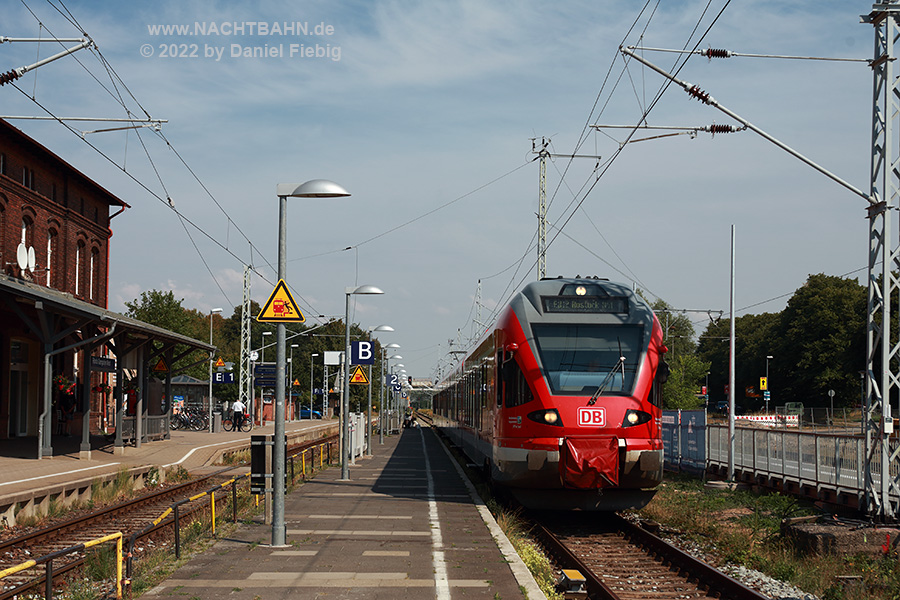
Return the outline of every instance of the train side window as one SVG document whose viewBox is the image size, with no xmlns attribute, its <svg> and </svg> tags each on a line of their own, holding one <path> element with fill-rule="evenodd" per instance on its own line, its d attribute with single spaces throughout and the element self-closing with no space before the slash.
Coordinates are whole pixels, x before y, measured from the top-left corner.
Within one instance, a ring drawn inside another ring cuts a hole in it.
<svg viewBox="0 0 900 600">
<path fill-rule="evenodd" d="M 654 380 L 654 381 L 651 387 L 649 399 L 652 404 L 658 407 L 662 407 L 662 387 L 669 377 L 670 371 L 670 365 L 665 361 L 661 359 L 660 360 Z"/>
<path fill-rule="evenodd" d="M 497 406 L 500 407 L 503 403 L 503 399 L 506 387 L 505 384 L 505 379 L 502 374 L 504 369 L 503 356 L 503 352 L 501 351 L 497 353 L 497 358 L 496 363 L 498 372 L 496 382 L 496 391 L 495 389 Z"/>
<path fill-rule="evenodd" d="M 510 359 L 503 365 L 504 401 L 506 407 L 513 407 L 525 404 L 533 399 L 533 395 L 529 386 L 519 366 L 514 359 Z"/>
</svg>

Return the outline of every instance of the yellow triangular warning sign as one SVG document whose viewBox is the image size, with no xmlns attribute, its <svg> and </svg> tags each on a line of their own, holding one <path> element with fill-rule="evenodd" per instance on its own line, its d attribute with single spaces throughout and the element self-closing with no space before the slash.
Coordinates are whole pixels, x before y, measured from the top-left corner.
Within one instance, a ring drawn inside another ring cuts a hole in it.
<svg viewBox="0 0 900 600">
<path fill-rule="evenodd" d="M 299 380 L 297 379 L 295 379 L 292 384 L 294 386 L 299 386 L 300 384 Z"/>
<path fill-rule="evenodd" d="M 353 384 L 368 384 L 369 381 L 366 375 L 361 366 L 357 365 L 351 374 L 350 383 Z"/>
<path fill-rule="evenodd" d="M 305 318 L 300 311 L 283 279 L 279 281 L 257 318 L 257 322 L 273 322 L 278 323 L 295 322 L 300 323 L 305 322 Z"/>
<path fill-rule="evenodd" d="M 154 372 L 159 372 L 163 373 L 169 370 L 164 358 L 160 357 L 159 361 L 156 364 L 153 369 Z"/>
<path fill-rule="evenodd" d="M 214 367 L 218 368 L 227 366 L 225 364 L 225 363 L 221 357 L 214 363 Z"/>
</svg>

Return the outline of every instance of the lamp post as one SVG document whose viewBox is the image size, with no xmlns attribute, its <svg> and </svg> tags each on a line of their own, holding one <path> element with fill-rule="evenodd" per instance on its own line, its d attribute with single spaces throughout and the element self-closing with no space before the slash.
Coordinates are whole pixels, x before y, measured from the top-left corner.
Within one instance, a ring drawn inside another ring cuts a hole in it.
<svg viewBox="0 0 900 600">
<path fill-rule="evenodd" d="M 294 380 L 293 375 L 293 349 L 300 346 L 297 344 L 291 344 L 291 348 L 289 360 L 290 364 L 290 373 L 288 381 L 289 396 L 292 406 L 296 407 L 293 396 L 293 384 Z M 299 413 L 296 413 L 294 420 L 299 419 Z"/>
<path fill-rule="evenodd" d="M 368 380 L 369 378 L 368 394 L 366 436 L 366 456 L 372 456 L 372 422 L 371 418 L 372 408 L 372 388 L 373 382 L 371 364 L 368 364 Z M 386 325 L 381 325 L 369 329 L 370 339 L 371 341 L 371 333 L 375 331 L 392 332 L 394 331 L 393 327 Z"/>
<path fill-rule="evenodd" d="M 386 385 L 385 384 L 385 380 L 386 364 L 389 359 L 386 360 L 386 354 L 388 350 L 399 349 L 400 345 L 395 343 L 391 343 L 386 346 L 382 347 L 381 380 L 381 386 L 379 410 L 379 420 L 380 424 L 379 429 L 379 444 L 383 444 L 383 434 L 385 423 L 385 407 L 384 398 Z"/>
<path fill-rule="evenodd" d="M 405 364 L 399 363 L 394 366 L 398 369 L 398 374 L 400 377 L 400 388 L 399 392 L 396 396 L 394 404 L 397 415 L 398 425 L 398 429 L 401 425 L 400 411 L 401 405 L 401 396 L 403 388 L 403 378 L 405 371 Z M 403 357 L 398 357 L 399 360 Z"/>
<path fill-rule="evenodd" d="M 209 361 L 209 385 L 208 408 L 208 414 L 209 432 L 213 433 L 212 400 L 212 370 L 214 353 L 211 351 Z M 213 308 L 210 312 L 210 346 L 212 346 L 213 328 L 212 321 L 214 313 L 221 313 L 223 309 L 221 308 Z"/>
<path fill-rule="evenodd" d="M 314 395 L 313 372 L 314 358 L 319 356 L 318 352 L 310 355 L 310 420 L 313 420 L 313 401 Z"/>
<path fill-rule="evenodd" d="M 285 445 L 285 419 L 284 394 L 286 329 L 284 322 L 278 322 L 276 328 L 276 359 L 274 444 L 272 455 L 273 465 L 272 547 L 284 547 L 286 540 L 286 529 L 284 517 L 285 473 L 286 450 Z M 278 260 L 278 280 L 282 281 L 286 278 L 287 228 L 287 198 L 292 197 L 316 198 L 345 197 L 350 195 L 344 188 L 331 181 L 318 179 L 308 181 L 302 184 L 278 184 L 276 190 L 279 201 Z"/>
<path fill-rule="evenodd" d="M 270 331 L 263 331 L 262 334 L 263 337 L 261 347 L 261 363 L 266 363 L 264 358 L 266 343 L 266 336 L 270 336 L 274 333 Z"/>
<path fill-rule="evenodd" d="M 769 360 L 773 359 L 773 356 L 767 354 L 766 359 L 766 386 L 767 388 L 764 392 L 765 399 L 766 415 L 770 414 L 769 413 L 769 404 L 770 394 L 768 382 L 769 382 Z"/>
<path fill-rule="evenodd" d="M 343 440 L 343 446 L 341 454 L 341 476 L 340 480 L 345 481 L 349 480 L 349 463 L 352 451 L 349 436 L 349 392 L 350 334 L 349 315 L 350 295 L 383 294 L 382 290 L 374 286 L 367 285 L 356 287 L 345 287 L 345 322 L 344 365 L 343 376 L 341 417 Z"/>
<path fill-rule="evenodd" d="M 394 391 L 392 387 L 389 402 L 390 406 L 390 410 L 388 412 L 388 424 L 390 428 L 392 424 L 391 421 L 391 416 L 395 408 L 395 404 Z M 397 360 L 401 360 L 404 358 L 400 355 L 396 354 L 388 357 L 388 361 L 396 359 Z M 393 373 L 393 368 L 389 366 L 389 370 L 392 375 Z"/>
</svg>

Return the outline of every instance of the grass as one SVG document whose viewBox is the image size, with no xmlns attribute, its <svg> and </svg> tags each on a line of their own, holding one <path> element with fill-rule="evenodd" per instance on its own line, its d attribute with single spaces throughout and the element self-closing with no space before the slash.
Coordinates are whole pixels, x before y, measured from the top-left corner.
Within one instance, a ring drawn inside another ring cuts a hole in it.
<svg viewBox="0 0 900 600">
<path fill-rule="evenodd" d="M 790 517 L 819 514 L 819 510 L 810 503 L 775 493 L 758 494 L 747 490 L 707 489 L 700 480 L 668 473 L 655 498 L 638 514 L 681 532 L 681 536 L 707 549 L 723 562 L 737 564 L 758 570 L 772 577 L 792 584 L 825 600 L 900 600 L 900 555 L 895 551 L 881 557 L 863 556 L 809 555 L 799 551 L 781 532 L 781 520 Z"/>
<path fill-rule="evenodd" d="M 555 567 L 541 549 L 531 538 L 529 531 L 530 526 L 522 519 L 518 510 L 510 510 L 489 496 L 485 503 L 496 520 L 498 525 L 510 541 L 519 556 L 532 574 L 537 584 L 549 600 L 562 600 L 563 596 L 555 590 L 557 580 Z"/>
</svg>

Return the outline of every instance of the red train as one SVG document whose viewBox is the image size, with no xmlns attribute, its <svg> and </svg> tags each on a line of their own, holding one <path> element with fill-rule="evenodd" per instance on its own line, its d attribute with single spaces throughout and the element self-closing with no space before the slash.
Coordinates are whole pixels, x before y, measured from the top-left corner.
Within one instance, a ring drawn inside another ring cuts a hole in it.
<svg viewBox="0 0 900 600">
<path fill-rule="evenodd" d="M 546 279 L 529 284 L 510 301 L 498 321 L 441 387 L 434 400 L 434 422 L 478 464 L 484 466 L 493 483 L 504 487 L 526 507 L 538 509 L 575 509 L 608 511 L 642 507 L 652 498 L 663 474 L 663 443 L 661 437 L 661 386 L 668 374 L 661 325 L 649 306 L 627 286 L 600 279 Z"/>
</svg>

